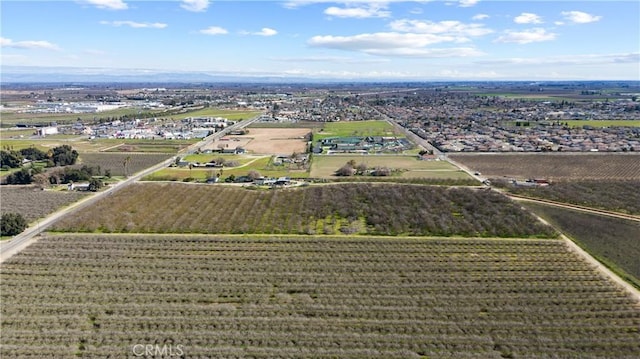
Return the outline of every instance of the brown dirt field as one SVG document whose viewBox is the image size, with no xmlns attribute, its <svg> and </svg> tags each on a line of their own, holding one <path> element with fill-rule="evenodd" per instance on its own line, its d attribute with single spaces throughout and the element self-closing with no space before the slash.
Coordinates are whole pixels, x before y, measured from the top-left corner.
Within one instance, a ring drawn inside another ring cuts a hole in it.
<svg viewBox="0 0 640 359">
<path fill-rule="evenodd" d="M 248 134 L 239 136 L 241 135 L 226 136 L 221 140 L 216 141 L 213 145 L 214 149 L 221 143 L 228 143 L 230 148 L 240 146 L 245 148 L 248 152 L 256 154 L 289 154 L 305 152 L 307 144 L 307 140 L 303 137 L 311 131 L 305 128 L 250 128 Z"/>
</svg>

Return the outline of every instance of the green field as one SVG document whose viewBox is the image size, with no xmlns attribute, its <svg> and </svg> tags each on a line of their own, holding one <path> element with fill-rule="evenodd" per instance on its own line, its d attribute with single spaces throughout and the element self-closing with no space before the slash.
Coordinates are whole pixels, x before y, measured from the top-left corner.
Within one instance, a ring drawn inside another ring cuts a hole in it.
<svg viewBox="0 0 640 359">
<path fill-rule="evenodd" d="M 344 122 L 326 122 L 322 130 L 314 132 L 314 140 L 320 140 L 325 138 L 334 137 L 365 136 L 395 136 L 396 134 L 392 125 L 385 121 L 346 121 Z"/>
<path fill-rule="evenodd" d="M 34 129 L 0 129 L 0 140 L 5 141 L 5 140 L 16 139 L 22 139 L 27 138 L 33 135 L 35 131 Z"/>
<path fill-rule="evenodd" d="M 176 114 L 167 116 L 163 116 L 163 118 L 171 118 L 175 120 L 181 120 L 187 117 L 221 117 L 226 118 L 229 120 L 245 120 L 250 119 L 257 116 L 263 112 L 257 111 L 245 111 L 233 110 L 210 108 L 201 109 L 192 111 L 188 111 L 184 113 Z"/>
<path fill-rule="evenodd" d="M 71 146 L 76 150 L 80 152 L 97 152 L 101 151 L 114 152 L 139 152 L 162 153 L 176 153 L 180 150 L 192 144 L 196 143 L 199 139 L 181 140 L 164 140 L 160 139 L 156 140 L 134 139 L 91 139 L 84 138 L 80 139 L 72 138 L 54 138 L 48 137 L 41 139 L 16 139 L 2 140 L 2 145 L 10 147 L 17 150 L 34 146 L 39 149 L 46 151 L 54 147 L 66 144 Z"/>
<path fill-rule="evenodd" d="M 578 127 L 589 126 L 597 128 L 610 127 L 640 127 L 640 120 L 560 120 L 561 124 L 568 123 L 568 127 Z"/>
<path fill-rule="evenodd" d="M 74 123 L 79 120 L 85 123 L 89 123 L 94 121 L 94 119 L 115 117 L 116 118 L 127 115 L 136 115 L 141 111 L 137 108 L 121 108 L 114 110 L 106 111 L 95 113 L 75 113 L 67 114 L 45 113 L 22 113 L 2 112 L 2 127 L 11 127 L 17 124 L 27 124 L 31 125 L 42 124 L 48 124 L 51 122 L 55 122 L 59 124 L 69 124 Z M 161 115 L 161 111 L 154 111 Z"/>
<path fill-rule="evenodd" d="M 466 173 L 448 162 L 444 161 L 422 161 L 417 159 L 417 156 L 389 155 L 314 155 L 312 163 L 310 177 L 317 178 L 335 178 L 334 172 L 350 160 L 354 160 L 357 164 L 364 163 L 370 168 L 379 166 L 402 170 L 400 178 L 437 178 L 466 179 L 470 178 Z M 365 182 L 367 177 L 362 177 Z"/>
</svg>

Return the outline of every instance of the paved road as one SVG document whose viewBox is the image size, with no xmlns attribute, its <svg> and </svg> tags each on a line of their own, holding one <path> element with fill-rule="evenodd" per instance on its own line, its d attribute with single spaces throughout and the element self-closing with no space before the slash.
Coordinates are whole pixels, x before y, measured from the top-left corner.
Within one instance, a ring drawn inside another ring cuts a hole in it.
<svg viewBox="0 0 640 359">
<path fill-rule="evenodd" d="M 209 136 L 183 150 L 173 157 L 153 166 L 132 175 L 124 180 L 109 186 L 103 190 L 87 197 L 77 202 L 38 221 L 21 233 L 8 240 L 4 241 L 0 243 L 0 264 L 38 239 L 37 235 L 42 232 L 64 216 L 69 215 L 98 201 L 112 194 L 117 191 L 130 185 L 142 178 L 175 162 L 178 156 L 182 156 L 196 152 L 200 148 L 208 145 L 215 140 L 225 135 L 231 131 L 245 127 L 256 121 L 259 116 L 249 120 L 241 121 Z"/>
</svg>

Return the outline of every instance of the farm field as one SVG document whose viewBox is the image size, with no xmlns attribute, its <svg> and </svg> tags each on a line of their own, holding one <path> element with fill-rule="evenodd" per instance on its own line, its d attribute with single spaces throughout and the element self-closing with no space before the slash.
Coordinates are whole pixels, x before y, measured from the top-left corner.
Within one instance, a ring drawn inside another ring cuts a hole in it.
<svg viewBox="0 0 640 359">
<path fill-rule="evenodd" d="M 130 175 L 152 166 L 170 158 L 171 154 L 137 153 L 116 153 L 94 152 L 88 152 L 86 153 L 80 153 L 79 163 L 83 165 L 94 166 L 99 166 L 103 174 L 108 170 L 112 176 L 125 176 L 125 162 L 126 166 L 127 175 Z"/>
<path fill-rule="evenodd" d="M 47 190 L 42 190 L 33 186 L 16 185 L 12 186 L 6 185 L 0 186 L 0 213 L 5 213 L 12 212 L 21 214 L 28 222 L 32 222 L 39 218 L 44 217 L 66 205 L 73 203 L 87 196 L 87 193 L 63 191 Z"/>
<path fill-rule="evenodd" d="M 366 164 L 368 168 L 379 166 L 402 170 L 400 178 L 439 178 L 462 179 L 471 179 L 467 174 L 451 164 L 445 161 L 424 161 L 418 160 L 416 156 L 390 155 L 314 155 L 310 173 L 310 177 L 317 178 L 336 178 L 335 171 L 346 164 L 348 161 L 353 160 L 358 164 L 362 163 Z M 368 177 L 364 176 L 361 180 L 366 181 Z"/>
<path fill-rule="evenodd" d="M 306 152 L 308 140 L 307 136 L 312 130 L 305 128 L 250 128 L 248 134 L 228 136 L 212 143 L 212 148 L 216 148 L 220 145 L 228 145 L 232 148 L 239 146 L 244 148 L 249 152 L 255 154 L 266 154 L 289 155 L 296 153 L 302 153 Z"/>
<path fill-rule="evenodd" d="M 461 163 L 475 171 L 481 172 L 484 177 L 493 178 L 507 177 L 524 178 L 544 178 L 554 180 L 636 180 L 640 179 L 640 154 L 610 154 L 606 153 L 598 154 L 565 154 L 532 153 L 528 154 L 453 154 L 448 156 L 455 161 Z"/>
<path fill-rule="evenodd" d="M 506 189 L 511 193 L 536 198 L 540 198 L 594 208 L 636 215 L 640 215 L 640 180 L 589 180 L 587 181 L 576 180 L 570 181 L 554 182 L 551 186 L 539 187 L 531 187 L 513 186 L 501 181 L 492 181 L 493 185 L 500 186 Z"/>
<path fill-rule="evenodd" d="M 181 120 L 187 117 L 221 117 L 226 118 L 229 120 L 237 121 L 250 119 L 257 116 L 261 114 L 261 111 L 234 110 L 226 109 L 208 108 L 204 108 L 202 109 L 194 110 L 182 113 L 178 115 L 163 116 L 163 118 L 170 118 L 176 120 Z"/>
<path fill-rule="evenodd" d="M 51 227 L 56 231 L 81 232 L 203 233 L 288 234 L 317 234 L 426 235 L 486 237 L 555 237 L 555 231 L 539 222 L 529 213 L 522 210 L 520 206 L 497 193 L 466 188 L 452 188 L 398 184 L 335 184 L 276 190 L 252 190 L 234 186 L 163 182 L 159 183 L 150 182 L 131 185 L 72 216 L 67 216 Z"/>
<path fill-rule="evenodd" d="M 524 203 L 524 205 L 549 222 L 571 238 L 592 255 L 616 272 L 623 278 L 640 289 L 640 244 L 640 223 L 632 221 L 608 217 L 540 204 Z"/>
<path fill-rule="evenodd" d="M 579 127 L 588 126 L 597 128 L 606 127 L 640 127 L 640 120 L 565 120 L 561 123 L 567 123 L 569 127 Z"/>
<path fill-rule="evenodd" d="M 220 172 L 222 180 L 232 175 L 236 177 L 248 175 L 249 172 L 254 171 L 265 177 L 279 178 L 280 177 L 287 177 L 299 179 L 304 178 L 308 178 L 309 172 L 303 169 L 299 169 L 294 165 L 282 164 L 284 165 L 273 165 L 273 156 L 235 155 L 225 155 L 200 154 L 186 156 L 184 160 L 205 163 L 211 160 L 220 158 L 229 161 L 237 162 L 238 166 L 218 168 L 214 167 L 194 167 L 190 169 L 182 167 L 170 167 L 159 170 L 145 177 L 143 180 L 148 181 L 181 181 L 190 180 L 200 182 L 204 182 L 209 178 L 216 177 Z"/>
<path fill-rule="evenodd" d="M 0 286 L 2 333 L 0 356 L 13 358 L 134 357 L 135 345 L 157 344 L 180 348 L 185 357 L 264 358 L 516 358 L 524 357 L 631 358 L 640 354 L 640 309 L 636 303 L 558 240 L 516 240 L 411 238 L 350 238 L 151 235 L 80 235 L 47 235 L 3 264 Z"/>
<path fill-rule="evenodd" d="M 2 140 L 3 146 L 9 146 L 15 150 L 19 150 L 23 148 L 35 147 L 44 151 L 48 150 L 55 147 L 66 144 L 71 146 L 79 152 L 100 152 L 104 151 L 115 152 L 144 152 L 167 153 L 176 153 L 180 150 L 198 141 L 196 140 L 151 140 L 129 139 L 91 139 L 77 137 L 70 139 L 45 137 L 44 139 L 16 139 Z"/>
<path fill-rule="evenodd" d="M 314 141 L 315 141 L 330 137 L 368 136 L 393 136 L 397 135 L 392 125 L 385 121 L 374 120 L 376 121 L 356 121 L 334 122 L 326 122 L 321 130 L 314 133 Z"/>
<path fill-rule="evenodd" d="M 2 127 L 10 127 L 19 124 L 35 125 L 40 124 L 45 124 L 47 125 L 52 122 L 55 122 L 59 124 L 69 124 L 74 123 L 79 120 L 83 122 L 92 122 L 96 117 L 101 118 L 116 118 L 127 115 L 132 117 L 140 112 L 138 108 L 129 107 L 95 113 L 22 113 L 7 111 L 2 111 Z M 160 114 L 162 111 L 155 111 Z"/>
</svg>

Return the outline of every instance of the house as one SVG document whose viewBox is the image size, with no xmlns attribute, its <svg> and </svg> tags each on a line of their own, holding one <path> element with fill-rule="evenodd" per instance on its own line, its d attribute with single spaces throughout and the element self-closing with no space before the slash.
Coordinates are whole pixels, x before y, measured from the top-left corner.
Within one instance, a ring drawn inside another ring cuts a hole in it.
<svg viewBox="0 0 640 359">
<path fill-rule="evenodd" d="M 75 184 L 72 182 L 67 185 L 67 189 L 70 191 L 76 190 L 77 191 L 89 191 L 90 189 L 90 184 L 88 183 L 77 183 Z"/>
</svg>

